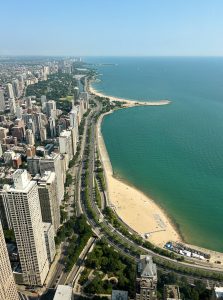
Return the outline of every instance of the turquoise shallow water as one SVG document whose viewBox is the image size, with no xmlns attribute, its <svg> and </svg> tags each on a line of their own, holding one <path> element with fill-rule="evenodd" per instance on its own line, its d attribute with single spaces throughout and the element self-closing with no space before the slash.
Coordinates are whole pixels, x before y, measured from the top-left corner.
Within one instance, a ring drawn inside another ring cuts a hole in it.
<svg viewBox="0 0 223 300">
<path fill-rule="evenodd" d="M 223 110 L 223 58 L 95 58 L 89 61 L 97 61 L 101 63 L 113 63 L 118 65 L 97 67 L 102 81 L 93 86 L 108 95 L 141 100 L 148 99 L 169 99 L 173 102 L 168 106 L 151 107 L 138 107 L 118 111 L 106 117 L 103 122 L 102 131 L 115 173 L 149 195 L 162 206 L 179 226 L 181 232 L 187 242 L 223 252 Z"/>
</svg>

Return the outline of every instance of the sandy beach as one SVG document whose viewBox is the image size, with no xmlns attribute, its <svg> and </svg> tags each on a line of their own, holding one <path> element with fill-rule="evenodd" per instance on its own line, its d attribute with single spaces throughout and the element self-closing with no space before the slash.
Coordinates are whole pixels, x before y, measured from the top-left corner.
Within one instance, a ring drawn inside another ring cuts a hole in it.
<svg viewBox="0 0 223 300">
<path fill-rule="evenodd" d="M 135 188 L 118 179 L 113 176 L 113 171 L 109 157 L 106 149 L 101 131 L 101 123 L 104 116 L 103 114 L 98 121 L 97 134 L 98 146 L 101 160 L 104 168 L 107 185 L 107 192 L 110 204 L 115 210 L 121 219 L 134 230 L 144 237 L 147 236 L 149 241 L 150 241 L 158 246 L 163 247 L 165 243 L 171 240 L 174 241 L 181 241 L 181 237 L 165 213 L 153 200 Z"/>
<path fill-rule="evenodd" d="M 108 95 L 106 95 L 98 91 L 92 87 L 91 82 L 89 82 L 88 91 L 93 94 L 100 97 L 108 97 L 111 102 L 113 101 L 124 102 L 126 105 L 126 107 L 139 106 L 155 106 L 166 105 L 171 103 L 172 102 L 168 100 L 150 101 L 151 100 L 140 101 L 128 99 L 125 99 Z"/>
<path fill-rule="evenodd" d="M 172 222 L 163 209 L 156 204 L 153 199 L 149 197 L 136 188 L 114 176 L 112 166 L 110 160 L 101 131 L 101 124 L 104 117 L 108 114 L 113 113 L 113 110 L 100 116 L 97 125 L 97 140 L 100 159 L 104 169 L 107 188 L 106 193 L 108 197 L 109 204 L 116 212 L 119 217 L 136 232 L 154 244 L 162 248 L 167 241 L 180 242 L 199 251 L 202 251 L 211 255 L 209 261 L 202 262 L 197 260 L 192 260 L 199 264 L 207 265 L 210 267 L 219 269 L 223 269 L 223 253 L 188 244 L 182 241 L 182 238 Z M 138 102 L 136 101 L 107 96 L 95 90 L 89 85 L 89 92 L 90 92 L 101 97 L 107 97 L 112 101 L 119 101 L 126 102 L 125 108 L 126 107 L 138 106 Z M 145 102 L 145 105 L 165 105 L 171 102 L 167 100 L 163 100 L 156 102 Z"/>
</svg>

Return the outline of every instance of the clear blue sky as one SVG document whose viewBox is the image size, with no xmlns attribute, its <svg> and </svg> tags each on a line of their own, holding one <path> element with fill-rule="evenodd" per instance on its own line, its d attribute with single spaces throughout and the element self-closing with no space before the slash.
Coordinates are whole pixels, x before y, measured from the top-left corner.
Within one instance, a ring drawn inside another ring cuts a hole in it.
<svg viewBox="0 0 223 300">
<path fill-rule="evenodd" d="M 150 55 L 186 55 L 219 56 L 223 55 L 223 0 L 6 0 L 2 0 L 0 6 L 0 55 L 79 55 L 84 56 L 105 55 L 123 55 L 136 56 L 141 55 L 145 56 Z"/>
</svg>

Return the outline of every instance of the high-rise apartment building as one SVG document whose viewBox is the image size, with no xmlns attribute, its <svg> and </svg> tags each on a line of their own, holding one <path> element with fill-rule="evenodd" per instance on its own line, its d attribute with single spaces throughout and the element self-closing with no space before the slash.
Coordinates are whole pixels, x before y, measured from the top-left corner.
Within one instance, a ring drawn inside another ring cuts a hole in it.
<svg viewBox="0 0 223 300">
<path fill-rule="evenodd" d="M 13 87 L 11 83 L 9 83 L 6 85 L 8 96 L 8 98 L 14 98 L 14 96 Z"/>
<path fill-rule="evenodd" d="M 0 221 L 0 299 L 3 300 L 19 300 L 19 297 L 17 292 L 11 267 L 8 255 L 8 253 L 5 241 L 3 232 L 2 227 Z"/>
<path fill-rule="evenodd" d="M 10 215 L 10 217 L 16 240 L 20 261 L 23 279 L 24 284 L 35 286 L 41 286 L 43 285 L 49 270 L 49 265 L 47 255 L 44 232 L 39 197 L 37 184 L 35 181 L 28 179 L 28 174 L 26 170 L 19 169 L 13 173 L 13 186 L 6 185 L 5 184 L 1 193 Z"/>
<path fill-rule="evenodd" d="M 47 103 L 46 95 L 42 95 L 41 98 L 41 106 L 44 113 L 46 109 L 46 101 Z"/>
<path fill-rule="evenodd" d="M 20 97 L 21 94 L 20 93 L 19 83 L 18 79 L 14 79 L 16 80 L 13 80 L 12 85 L 15 98 L 16 97 Z"/>
<path fill-rule="evenodd" d="M 50 264 L 52 263 L 55 257 L 56 253 L 56 249 L 55 242 L 54 238 L 55 234 L 53 226 L 51 223 L 43 223 L 44 229 L 44 233 L 45 241 L 46 245 L 47 253 L 48 260 Z"/>
<path fill-rule="evenodd" d="M 46 102 L 46 113 L 48 117 L 52 117 L 56 118 L 56 102 L 53 100 L 49 100 L 51 101 Z"/>
<path fill-rule="evenodd" d="M 64 197 L 64 172 L 62 168 L 62 164 L 60 155 L 58 154 L 53 153 L 51 155 L 39 160 L 39 162 L 40 174 L 42 175 L 47 171 L 55 172 L 56 176 L 57 188 L 57 196 L 60 204 Z"/>
<path fill-rule="evenodd" d="M 68 155 L 68 159 L 71 160 L 73 157 L 73 152 L 74 154 L 73 147 L 72 136 L 72 132 L 67 130 L 65 130 L 61 132 L 59 138 L 59 149 L 61 154 L 66 154 Z"/>
<path fill-rule="evenodd" d="M 5 103 L 4 90 L 0 89 L 0 111 L 3 112 L 4 112 L 5 108 Z"/>
<path fill-rule="evenodd" d="M 51 223 L 53 226 L 55 234 L 56 233 L 60 225 L 60 207 L 59 202 L 57 196 L 57 185 L 55 172 L 47 171 L 42 175 L 44 176 L 36 175 L 33 180 L 36 180 L 38 184 L 38 190 L 40 202 L 42 217 L 43 222 Z"/>
<path fill-rule="evenodd" d="M 26 132 L 26 143 L 30 145 L 34 145 L 35 143 L 34 135 L 31 129 L 27 129 Z"/>
</svg>

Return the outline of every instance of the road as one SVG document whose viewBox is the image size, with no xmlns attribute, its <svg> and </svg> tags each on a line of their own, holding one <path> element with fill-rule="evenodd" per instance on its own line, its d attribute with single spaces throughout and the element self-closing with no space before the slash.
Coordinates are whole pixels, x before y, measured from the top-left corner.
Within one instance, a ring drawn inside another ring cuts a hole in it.
<svg viewBox="0 0 223 300">
<path fill-rule="evenodd" d="M 170 262 L 175 265 L 189 268 L 194 269 L 195 267 L 204 271 L 213 271 L 217 272 L 222 273 L 222 270 L 218 269 L 214 270 L 208 266 L 195 265 L 196 261 L 191 264 L 177 261 L 168 257 L 165 257 L 145 248 L 140 246 L 123 235 L 116 229 L 110 224 L 105 221 L 102 221 L 103 226 L 110 232 L 114 233 L 118 239 L 122 241 L 122 243 L 118 244 L 113 241 L 110 237 L 105 235 L 101 230 L 99 226 L 90 218 L 86 209 L 85 205 L 84 192 L 80 198 L 82 210 L 87 217 L 89 223 L 97 234 L 102 237 L 106 238 L 109 244 L 113 246 L 117 251 L 121 252 L 126 255 L 137 260 L 137 256 L 131 255 L 128 251 L 129 246 L 135 248 L 133 249 L 138 249 L 139 252 L 143 251 L 152 256 L 158 259 L 166 262 Z M 96 125 L 93 118 L 91 122 L 91 137 L 89 145 L 90 150 L 89 153 L 89 167 L 88 165 L 89 173 L 89 184 L 88 188 L 89 192 L 89 197 L 91 202 L 91 206 L 98 217 L 98 219 L 104 219 L 94 200 L 94 164 L 95 154 L 96 140 L 95 136 L 96 130 Z M 190 280 L 199 279 L 201 278 L 197 276 L 193 276 L 187 275 L 186 276 Z M 97 102 L 97 106 L 95 110 L 95 113 L 99 112 L 101 108 Z M 165 269 L 162 265 L 158 266 L 161 270 Z M 128 248 L 123 247 L 123 244 L 127 244 Z M 216 281 L 212 279 L 211 283 L 216 283 Z M 202 279 L 206 282 L 208 279 Z M 82 168 L 81 174 L 84 173 Z M 186 274 L 181 273 L 182 276 Z M 180 272 L 177 272 L 178 275 Z M 131 232 L 132 230 L 129 228 Z"/>
</svg>

